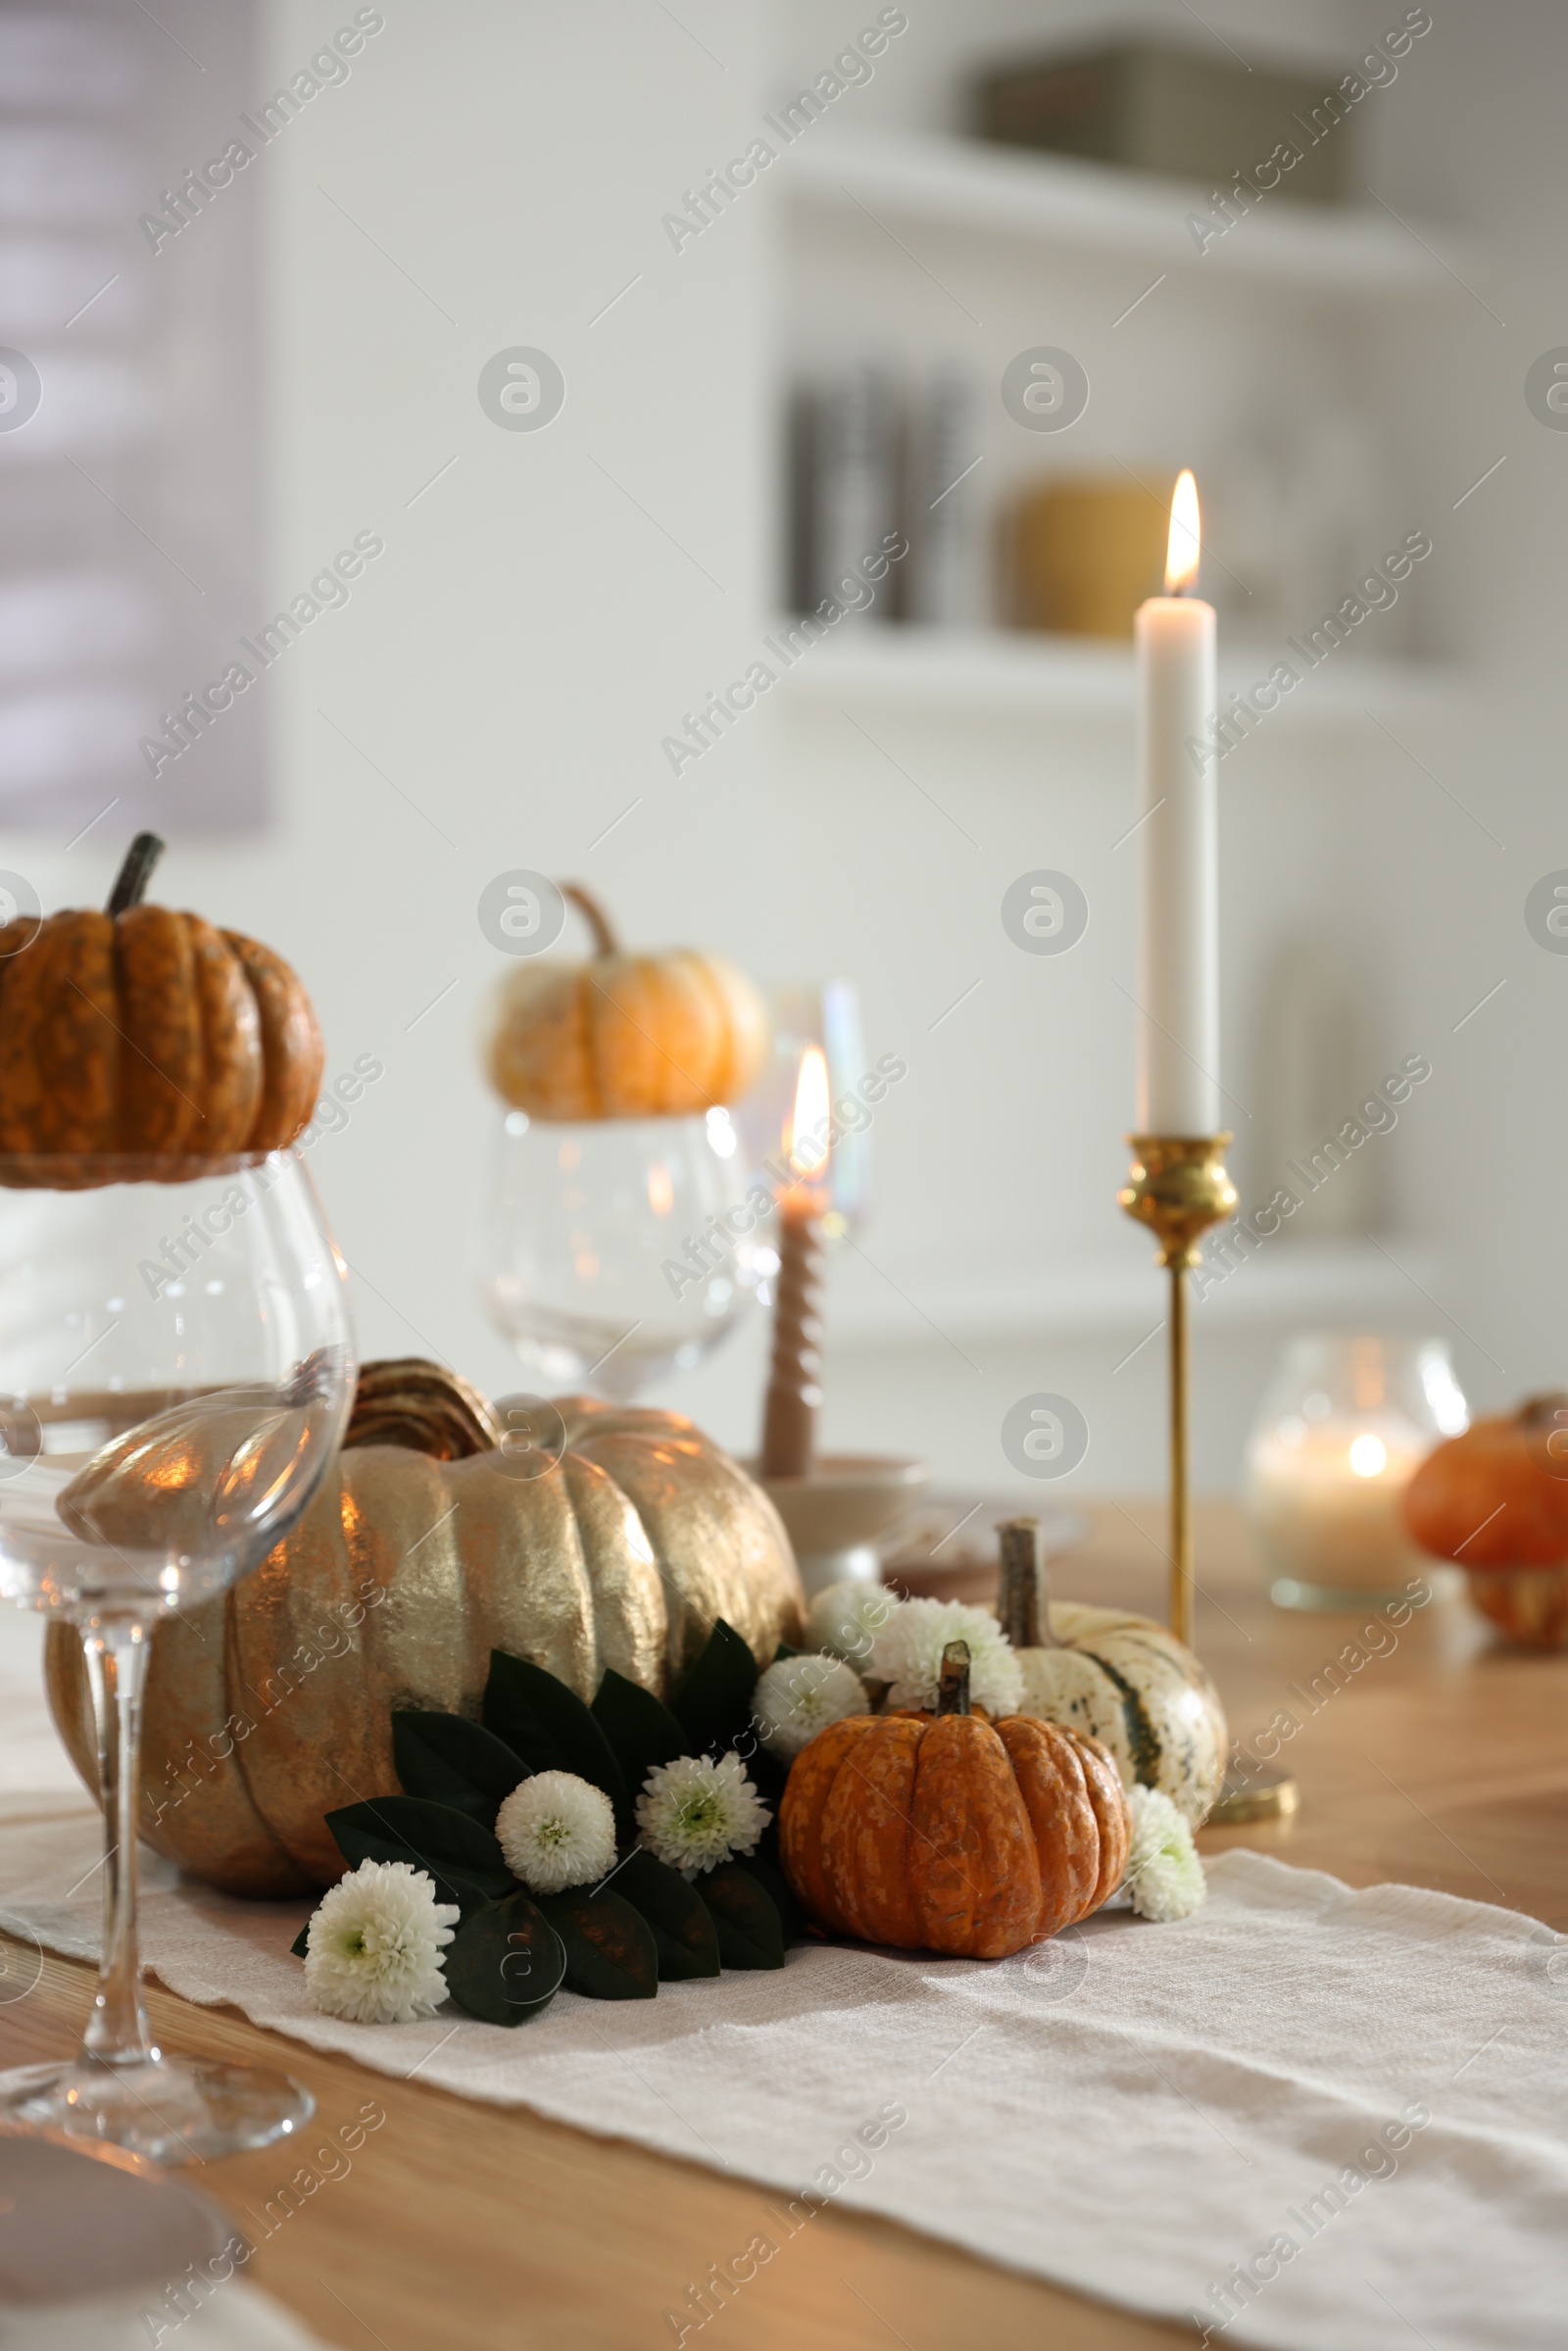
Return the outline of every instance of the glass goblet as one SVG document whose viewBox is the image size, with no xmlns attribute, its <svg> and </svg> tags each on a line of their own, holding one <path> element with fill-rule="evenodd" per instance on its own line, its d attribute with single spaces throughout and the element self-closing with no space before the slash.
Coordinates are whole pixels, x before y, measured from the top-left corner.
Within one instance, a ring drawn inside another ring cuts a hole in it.
<svg viewBox="0 0 1568 2351">
<path fill-rule="evenodd" d="M 343 1272 L 307 1173 L 293 1151 L 226 1160 L 0 1156 L 0 1596 L 68 1618 L 79 1631 L 92 1696 L 105 1836 L 103 1954 L 94 2008 L 75 2061 L 0 2076 L 0 2110 L 14 2126 L 113 2142 L 169 2165 L 262 2145 L 310 2118 L 311 2096 L 283 2074 L 167 2058 L 152 2041 L 140 1992 L 136 1907 L 141 1706 L 150 1641 L 161 1619 L 254 1569 L 302 1515 L 335 1450 L 352 1402 L 356 1358 Z"/>
<path fill-rule="evenodd" d="M 777 1260 L 766 1237 L 752 1238 L 758 1209 L 743 1207 L 748 1183 L 739 1139 L 726 1111 L 714 1108 L 703 1116 L 555 1123 L 513 1109 L 500 1120 L 488 1203 L 482 1293 L 489 1318 L 554 1382 L 588 1383 L 609 1397 L 625 1400 L 670 1371 L 692 1369 L 734 1328 Z"/>
</svg>

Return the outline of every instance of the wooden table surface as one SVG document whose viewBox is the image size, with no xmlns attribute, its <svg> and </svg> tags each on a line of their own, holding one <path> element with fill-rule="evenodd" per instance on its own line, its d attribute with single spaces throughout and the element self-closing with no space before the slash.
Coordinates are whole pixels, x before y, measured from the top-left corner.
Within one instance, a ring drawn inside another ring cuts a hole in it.
<svg viewBox="0 0 1568 2351">
<path fill-rule="evenodd" d="M 236 2013 L 195 2009 L 153 1986 L 148 2002 L 159 2037 L 173 2050 L 284 2065 L 312 2087 L 318 2113 L 297 2147 L 228 2159 L 201 2177 L 254 2237 L 274 2219 L 247 2273 L 343 2351 L 585 2351 L 674 2342 L 662 2313 L 764 2225 L 762 2192 L 749 2183 L 532 2116 L 472 2105 L 416 2081 L 401 2084 L 255 2029 Z M 1523 1910 L 1568 1932 L 1568 1660 L 1507 1653 L 1458 1598 L 1372 1636 L 1333 1678 L 1323 1672 L 1366 1619 L 1284 1614 L 1272 1608 L 1235 1510 L 1216 1503 L 1198 1507 L 1199 1644 L 1220 1683 L 1234 1736 L 1247 1742 L 1286 1709 L 1300 1722 L 1280 1747 L 1302 1791 L 1296 1818 L 1203 1837 L 1207 1852 L 1244 1842 L 1360 1885 L 1392 1878 Z M 1007 2272 L 891 2224 L 830 2208 L 815 2216 L 702 2333 L 727 2350 L 905 2351 L 1116 2351 L 1192 2339 L 1188 2328 L 1150 2322 Z M 1056 1571 L 1056 1593 L 1161 1612 L 1164 1570 L 1154 1506 L 1098 1506 L 1090 1546 Z M 0 2064 L 22 2064 L 70 2050 L 79 2032 L 90 1985 L 84 1967 L 51 1959 L 33 1996 L 0 2011 Z M 369 2102 L 386 2114 L 346 2171 L 279 2220 L 276 2196 L 300 2161 Z"/>
</svg>

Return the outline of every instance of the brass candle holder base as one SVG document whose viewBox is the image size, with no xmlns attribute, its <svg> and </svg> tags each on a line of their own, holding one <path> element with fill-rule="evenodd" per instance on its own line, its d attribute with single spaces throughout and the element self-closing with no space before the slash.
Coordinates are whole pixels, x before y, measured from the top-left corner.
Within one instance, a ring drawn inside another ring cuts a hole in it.
<svg viewBox="0 0 1568 2351">
<path fill-rule="evenodd" d="M 1197 1244 L 1204 1230 L 1234 1213 L 1239 1198 L 1222 1161 L 1230 1131 L 1204 1137 L 1132 1135 L 1127 1139 L 1136 1156 L 1117 1202 L 1127 1213 L 1152 1230 L 1159 1245 L 1158 1260 L 1170 1273 L 1170 1628 L 1177 1639 L 1192 1646 L 1194 1612 L 1188 1475 L 1188 1416 L 1189 1355 L 1186 1274 L 1200 1259 Z"/>
<path fill-rule="evenodd" d="M 1209 1828 L 1226 1828 L 1292 1817 L 1299 1808 L 1299 1788 L 1295 1777 L 1275 1769 L 1250 1778 L 1229 1772 L 1220 1791 L 1202 1826 Z"/>
</svg>

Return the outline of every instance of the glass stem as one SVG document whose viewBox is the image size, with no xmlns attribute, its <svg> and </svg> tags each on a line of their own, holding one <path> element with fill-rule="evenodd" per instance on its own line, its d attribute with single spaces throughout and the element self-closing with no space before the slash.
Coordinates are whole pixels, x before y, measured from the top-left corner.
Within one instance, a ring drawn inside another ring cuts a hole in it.
<svg viewBox="0 0 1568 2351">
<path fill-rule="evenodd" d="M 105 1843 L 103 1953 L 94 2009 L 83 2038 L 83 2057 L 112 2068 L 141 2064 L 157 2058 L 141 1997 L 137 1929 L 137 1852 L 142 1699 L 152 1626 L 138 1617 L 93 1617 L 79 1625 L 94 1708 Z"/>
</svg>

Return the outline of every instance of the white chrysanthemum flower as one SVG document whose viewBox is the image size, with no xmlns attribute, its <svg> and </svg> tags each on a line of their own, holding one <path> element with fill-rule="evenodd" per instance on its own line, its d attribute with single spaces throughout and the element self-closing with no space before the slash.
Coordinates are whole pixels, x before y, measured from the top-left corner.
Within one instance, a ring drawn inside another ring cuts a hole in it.
<svg viewBox="0 0 1568 2351">
<path fill-rule="evenodd" d="M 382 1863 L 368 1859 L 326 1892 L 311 1921 L 305 1963 L 307 1991 L 315 2007 L 325 2014 L 361 2023 L 405 2023 L 435 2013 L 446 1996 L 443 1951 L 461 1915 L 458 1906 L 438 1902 L 432 1877 L 407 1862 Z"/>
<path fill-rule="evenodd" d="M 534 1893 L 550 1893 L 597 1882 L 609 1873 L 616 1859 L 613 1810 L 607 1794 L 573 1773 L 548 1770 L 524 1780 L 501 1804 L 494 1829 L 509 1868 Z"/>
<path fill-rule="evenodd" d="M 1022 1674 L 1016 1656 L 990 1611 L 955 1601 L 918 1598 L 897 1603 L 872 1647 L 870 1674 L 890 1685 L 886 1703 L 890 1709 L 908 1707 L 933 1710 L 937 1704 L 943 1650 L 950 1641 L 965 1641 L 970 1649 L 970 1701 L 995 1717 L 1016 1714 L 1022 1700 Z"/>
<path fill-rule="evenodd" d="M 796 1756 L 826 1725 L 867 1711 L 866 1693 L 858 1674 L 838 1658 L 820 1654 L 807 1654 L 778 1659 L 759 1680 L 753 1698 L 753 1709 L 763 1747 L 786 1762 Z"/>
<path fill-rule="evenodd" d="M 899 1603 L 894 1596 L 879 1586 L 857 1581 L 845 1581 L 825 1589 L 811 1601 L 808 1612 L 809 1633 L 818 1647 L 843 1659 L 862 1674 L 866 1671 L 876 1635 L 886 1626 Z"/>
<path fill-rule="evenodd" d="M 1133 1909 L 1146 1918 L 1163 1923 L 1187 1917 L 1206 1901 L 1206 1881 L 1189 1824 L 1168 1795 L 1152 1787 L 1135 1786 L 1128 1793 L 1132 1829 L 1125 1884 Z"/>
<path fill-rule="evenodd" d="M 752 1853 L 771 1816 L 733 1750 L 715 1761 L 706 1756 L 680 1758 L 650 1771 L 635 1808 L 641 1840 L 656 1856 L 692 1878 L 738 1853 Z"/>
</svg>

